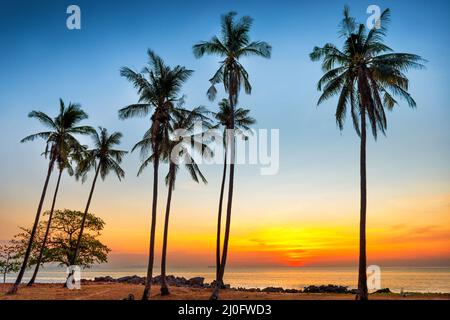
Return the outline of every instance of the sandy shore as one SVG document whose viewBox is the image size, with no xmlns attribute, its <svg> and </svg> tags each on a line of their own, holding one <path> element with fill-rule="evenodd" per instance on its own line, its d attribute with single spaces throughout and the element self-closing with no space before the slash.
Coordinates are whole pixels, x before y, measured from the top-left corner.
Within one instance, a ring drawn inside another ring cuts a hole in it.
<svg viewBox="0 0 450 320">
<path fill-rule="evenodd" d="M 132 294 L 139 300 L 143 291 L 143 285 L 117 283 L 91 283 L 82 285 L 80 290 L 70 290 L 62 288 L 62 284 L 37 284 L 30 288 L 23 285 L 16 295 L 5 295 L 11 284 L 0 284 L 0 300 L 8 300 L 12 299 L 21 300 L 45 300 L 49 299 L 54 300 L 121 300 Z M 322 294 L 300 293 L 279 293 L 247 292 L 232 290 L 222 290 L 221 295 L 221 299 L 228 300 L 354 300 L 354 295 L 350 294 Z M 211 289 L 181 287 L 171 287 L 171 295 L 162 297 L 159 293 L 159 286 L 152 286 L 151 298 L 159 300 L 208 300 Z M 450 294 L 412 294 L 405 297 L 398 294 L 376 294 L 370 296 L 370 299 L 382 300 L 386 299 L 403 300 L 417 299 L 434 300 L 450 300 Z"/>
</svg>

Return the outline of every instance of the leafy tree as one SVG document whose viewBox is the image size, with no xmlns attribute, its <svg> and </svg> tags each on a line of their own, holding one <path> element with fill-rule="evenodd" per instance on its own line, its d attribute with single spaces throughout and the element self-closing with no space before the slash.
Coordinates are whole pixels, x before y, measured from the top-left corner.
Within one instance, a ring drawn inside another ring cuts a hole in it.
<svg viewBox="0 0 450 320">
<path fill-rule="evenodd" d="M 47 237 L 47 244 L 40 262 L 42 266 L 45 263 L 57 263 L 62 266 L 68 266 L 72 265 L 71 260 L 76 249 L 78 236 L 80 235 L 82 219 L 86 216 L 85 221 L 84 231 L 81 238 L 79 253 L 75 264 L 84 268 L 88 268 L 95 264 L 107 262 L 107 255 L 111 250 L 98 239 L 105 225 L 105 222 L 91 213 L 85 214 L 79 211 L 64 209 L 64 210 L 54 210 L 51 227 Z M 32 230 L 21 228 L 22 232 L 16 235 L 13 241 L 17 252 L 19 256 L 23 255 Z M 42 240 L 44 236 L 44 231 L 49 221 L 41 221 L 38 228 L 41 232 L 37 232 L 37 239 Z M 29 266 L 36 264 L 39 256 L 39 250 L 33 250 L 34 254 L 30 255 Z M 45 212 L 44 215 L 49 215 L 51 212 Z"/>
<path fill-rule="evenodd" d="M 201 41 L 193 46 L 193 51 L 196 58 L 200 58 L 205 54 L 210 54 L 219 56 L 221 60 L 219 68 L 210 80 L 211 86 L 206 93 L 211 100 L 214 100 L 217 92 L 215 85 L 219 84 L 223 84 L 225 92 L 228 93 L 230 107 L 233 112 L 231 113 L 230 134 L 227 138 L 229 142 L 231 163 L 230 164 L 228 197 L 226 222 L 223 248 L 219 276 L 216 280 L 216 286 L 210 299 L 219 299 L 219 289 L 222 282 L 226 264 L 230 229 L 234 182 L 235 154 L 235 138 L 234 134 L 235 124 L 234 113 L 238 100 L 239 94 L 242 84 L 246 93 L 250 94 L 252 89 L 249 79 L 249 74 L 240 62 L 240 58 L 251 56 L 258 56 L 266 58 L 270 58 L 272 48 L 268 43 L 261 41 L 250 41 L 249 33 L 253 22 L 252 18 L 248 16 L 243 16 L 240 20 L 235 21 L 236 12 L 231 12 L 221 17 L 221 38 L 214 36 L 208 41 Z"/>
<path fill-rule="evenodd" d="M 3 283 L 6 283 L 6 274 L 13 273 L 19 271 L 21 264 L 17 256 L 17 250 L 14 243 L 10 242 L 5 244 L 0 244 L 0 272 L 3 276 Z"/>
<path fill-rule="evenodd" d="M 355 18 L 349 16 L 349 7 L 344 8 L 344 17 L 340 25 L 339 33 L 344 39 L 343 50 L 339 50 L 336 46 L 330 43 L 326 44 L 322 47 L 315 47 L 310 55 L 312 61 L 322 60 L 322 68 L 325 73 L 318 83 L 318 89 L 323 91 L 318 101 L 318 105 L 337 94 L 338 100 L 336 111 L 336 121 L 338 126 L 342 131 L 347 110 L 349 108 L 355 130 L 360 138 L 360 238 L 358 289 L 357 299 L 367 300 L 368 296 L 366 272 L 366 209 L 367 205 L 366 174 L 366 126 L 368 121 L 375 140 L 379 132 L 385 133 L 387 122 L 385 109 L 392 110 L 397 103 L 394 97 L 398 96 L 406 101 L 411 108 L 416 107 L 416 103 L 408 92 L 409 81 L 404 72 L 412 68 L 423 68 L 424 59 L 417 55 L 406 53 L 396 53 L 383 42 L 390 16 L 390 12 L 387 8 L 380 17 L 381 28 L 374 28 L 368 31 L 364 24 L 357 24 Z"/>
</svg>

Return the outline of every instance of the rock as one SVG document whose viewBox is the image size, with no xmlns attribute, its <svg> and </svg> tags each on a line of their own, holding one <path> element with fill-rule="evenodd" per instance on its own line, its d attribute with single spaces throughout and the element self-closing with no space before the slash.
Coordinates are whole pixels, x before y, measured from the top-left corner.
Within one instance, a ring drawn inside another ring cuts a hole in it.
<svg viewBox="0 0 450 320">
<path fill-rule="evenodd" d="M 189 282 L 186 278 L 182 277 L 168 276 L 172 278 L 168 279 L 168 283 L 171 284 L 173 281 L 173 285 L 178 286 L 189 286 Z"/>
<path fill-rule="evenodd" d="M 303 291 L 305 293 L 351 293 L 351 291 L 349 291 L 347 287 L 329 284 L 328 285 L 324 285 L 318 286 L 312 285 L 304 288 Z"/>
<path fill-rule="evenodd" d="M 117 279 L 117 282 L 123 283 L 121 282 L 127 282 L 130 278 L 131 280 L 132 276 L 124 276 L 126 277 L 121 277 Z"/>
<path fill-rule="evenodd" d="M 176 277 L 172 275 L 168 275 L 167 277 L 166 275 L 166 281 L 169 286 L 176 285 L 177 285 L 178 281 L 179 281 Z"/>
<path fill-rule="evenodd" d="M 127 276 L 119 278 L 115 281 L 122 283 L 139 284 L 145 284 L 146 277 L 140 277 L 136 275 L 132 275 L 134 276 Z"/>
<path fill-rule="evenodd" d="M 301 290 L 293 289 L 285 289 L 284 292 L 287 293 L 299 293 L 300 291 Z"/>
<path fill-rule="evenodd" d="M 386 293 L 392 293 L 389 288 L 383 288 L 378 290 L 372 293 L 375 293 L 373 294 Z"/>
<path fill-rule="evenodd" d="M 93 281 L 96 282 L 115 282 L 115 279 L 109 276 L 104 276 L 106 277 L 95 277 Z"/>
<path fill-rule="evenodd" d="M 189 282 L 186 278 L 182 277 L 176 277 L 172 275 L 167 275 L 166 277 L 166 281 L 169 286 L 190 286 Z M 161 284 L 161 279 L 162 279 L 161 275 L 160 275 L 153 277 L 152 282 L 152 283 L 157 284 Z"/>
<path fill-rule="evenodd" d="M 135 300 L 135 298 L 133 294 L 130 294 L 127 296 L 128 297 L 121 300 Z"/>
<path fill-rule="evenodd" d="M 136 284 L 145 284 L 145 278 L 136 276 L 137 277 L 131 277 L 133 278 L 129 279 L 127 283 Z"/>
<path fill-rule="evenodd" d="M 188 280 L 189 285 L 194 286 L 196 286 L 203 287 L 204 283 L 204 278 L 202 277 L 193 277 Z"/>
<path fill-rule="evenodd" d="M 221 289 L 229 289 L 232 287 L 228 284 L 223 284 L 223 281 L 220 288 Z M 216 286 L 216 280 L 212 281 L 210 285 L 207 286 L 211 288 L 217 287 Z"/>
<path fill-rule="evenodd" d="M 278 292 L 282 292 L 285 290 L 281 287 L 267 287 L 263 289 L 262 288 L 262 292 L 265 292 L 270 293 L 268 292 L 274 293 Z"/>
</svg>

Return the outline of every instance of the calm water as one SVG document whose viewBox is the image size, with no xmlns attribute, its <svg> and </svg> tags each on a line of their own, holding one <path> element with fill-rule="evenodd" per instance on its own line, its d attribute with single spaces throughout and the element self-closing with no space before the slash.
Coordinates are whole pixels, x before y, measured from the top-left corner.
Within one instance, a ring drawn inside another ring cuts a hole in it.
<svg viewBox="0 0 450 320">
<path fill-rule="evenodd" d="M 311 267 L 289 268 L 228 268 L 225 275 L 225 282 L 234 287 L 257 287 L 262 288 L 270 286 L 279 286 L 285 288 L 293 288 L 300 289 L 309 285 L 335 284 L 355 288 L 357 280 L 357 269 L 348 267 Z M 381 287 L 387 287 L 396 292 L 404 291 L 425 292 L 450 292 L 450 267 L 441 267 L 437 268 L 423 267 L 381 267 Z M 141 276 L 146 274 L 146 268 L 119 268 L 97 267 L 82 271 L 82 278 L 91 280 L 95 277 L 108 275 L 116 278 L 135 274 Z M 196 276 L 203 276 L 208 283 L 215 279 L 215 268 L 170 268 L 167 273 L 189 278 Z M 41 268 L 37 281 L 42 283 L 55 282 L 63 282 L 65 278 L 65 269 L 53 267 Z M 7 277 L 7 282 L 13 282 L 16 277 L 12 274 Z M 29 280 L 30 272 L 25 274 L 24 281 Z M 159 269 L 155 268 L 154 274 L 159 274 Z"/>
</svg>

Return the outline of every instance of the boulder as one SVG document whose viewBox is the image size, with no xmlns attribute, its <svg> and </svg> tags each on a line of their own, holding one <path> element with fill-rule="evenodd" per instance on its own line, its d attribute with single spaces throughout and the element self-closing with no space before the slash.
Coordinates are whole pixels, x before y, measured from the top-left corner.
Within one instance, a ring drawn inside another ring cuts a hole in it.
<svg viewBox="0 0 450 320">
<path fill-rule="evenodd" d="M 350 292 L 347 287 L 329 284 L 328 285 L 324 285 L 318 286 L 313 285 L 305 287 L 303 290 L 304 293 L 350 293 Z"/>
<path fill-rule="evenodd" d="M 179 286 L 187 286 L 189 285 L 189 281 L 186 278 L 182 277 L 178 277 L 178 276 L 176 277 L 172 276 L 173 278 L 172 282 L 173 280 L 174 285 Z"/>
<path fill-rule="evenodd" d="M 161 284 L 161 276 L 159 275 L 157 276 L 152 277 L 152 284 Z"/>
<path fill-rule="evenodd" d="M 188 286 L 189 284 L 187 279 L 183 277 L 176 277 L 173 275 L 167 275 L 166 277 L 166 281 L 169 286 Z M 157 284 L 161 284 L 161 275 L 160 275 L 153 277 L 152 282 L 152 283 Z"/>
<path fill-rule="evenodd" d="M 134 276 L 128 276 L 122 277 L 117 279 L 117 282 L 123 283 L 138 284 L 145 284 L 145 277 L 140 277 L 136 275 L 132 275 Z"/>
<path fill-rule="evenodd" d="M 189 285 L 193 286 L 202 287 L 204 286 L 204 278 L 202 277 L 193 277 L 188 280 Z"/>
<path fill-rule="evenodd" d="M 119 282 L 126 282 L 132 277 L 130 276 L 123 276 L 125 277 L 121 277 L 116 280 Z"/>
<path fill-rule="evenodd" d="M 228 284 L 223 284 L 223 281 L 220 288 L 221 289 L 229 289 L 232 287 Z M 216 282 L 217 284 L 216 280 L 214 280 L 207 286 L 211 288 L 217 287 L 216 286 Z"/>
<path fill-rule="evenodd" d="M 284 289 L 281 287 L 267 287 L 261 290 L 263 292 L 271 293 L 284 292 Z"/>
<path fill-rule="evenodd" d="M 299 293 L 300 291 L 301 290 L 293 289 L 285 289 L 284 292 L 287 293 Z"/>
<path fill-rule="evenodd" d="M 384 288 L 380 289 L 372 293 L 378 294 L 381 293 L 392 293 L 389 288 Z"/>
<path fill-rule="evenodd" d="M 147 278 L 136 276 L 134 276 L 130 278 L 127 282 L 127 283 L 136 284 L 145 284 L 145 279 Z"/>
<path fill-rule="evenodd" d="M 95 277 L 93 281 L 96 282 L 115 282 L 115 279 L 109 276 L 104 276 L 106 277 Z"/>
</svg>

